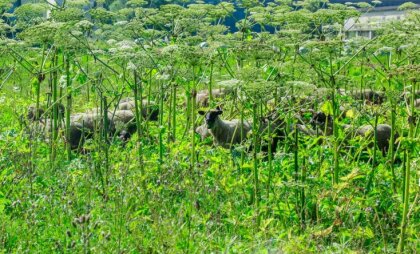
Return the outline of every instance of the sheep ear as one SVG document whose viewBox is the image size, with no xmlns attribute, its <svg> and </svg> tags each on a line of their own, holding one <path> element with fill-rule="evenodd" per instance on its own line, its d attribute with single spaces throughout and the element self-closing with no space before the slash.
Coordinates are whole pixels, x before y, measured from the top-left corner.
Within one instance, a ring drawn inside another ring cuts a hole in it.
<svg viewBox="0 0 420 254">
<path fill-rule="evenodd" d="M 199 110 L 198 113 L 201 115 L 205 115 L 205 112 L 203 110 Z"/>
<path fill-rule="evenodd" d="M 217 115 L 221 115 L 223 112 L 223 111 L 219 109 L 217 112 Z"/>
</svg>

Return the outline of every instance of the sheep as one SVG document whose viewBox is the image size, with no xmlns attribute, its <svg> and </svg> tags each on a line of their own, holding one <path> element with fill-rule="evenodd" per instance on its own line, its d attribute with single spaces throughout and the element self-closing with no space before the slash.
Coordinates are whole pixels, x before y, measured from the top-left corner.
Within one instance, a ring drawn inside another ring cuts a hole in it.
<svg viewBox="0 0 420 254">
<path fill-rule="evenodd" d="M 42 108 L 38 108 L 38 110 L 37 111 L 36 105 L 31 105 L 28 107 L 27 114 L 27 119 L 30 121 L 35 121 L 40 120 L 40 119 L 45 112 L 46 111 Z"/>
<path fill-rule="evenodd" d="M 247 136 L 247 134 L 251 129 L 250 125 L 245 121 L 241 124 L 241 120 L 236 119 L 230 120 L 232 121 L 223 120 L 219 117 L 223 112 L 220 108 L 216 108 L 218 109 L 211 110 L 207 113 L 201 110 L 198 113 L 205 116 L 206 125 L 214 139 L 214 144 L 219 145 L 225 148 L 231 148 L 232 145 L 238 144 L 245 140 Z"/>
<path fill-rule="evenodd" d="M 26 119 L 27 118 L 30 121 L 37 121 L 41 119 L 41 118 L 45 118 L 45 110 L 43 107 L 39 107 L 37 111 L 36 106 L 35 104 L 30 104 L 32 105 L 28 106 Z M 58 113 L 63 119 L 64 117 L 65 108 L 63 104 L 57 102 L 58 109 Z M 52 105 L 50 108 L 52 112 Z"/>
<path fill-rule="evenodd" d="M 200 135 L 202 141 L 206 139 L 206 138 L 211 136 L 211 134 L 209 130 L 206 125 L 206 123 L 203 124 L 199 126 L 195 129 L 195 132 Z"/>
<path fill-rule="evenodd" d="M 354 99 L 359 100 L 364 100 L 374 104 L 381 104 L 384 102 L 385 98 L 385 96 L 383 92 L 380 92 L 374 91 L 370 89 L 365 89 L 361 90 L 354 90 L 350 92 L 350 94 Z"/>
<path fill-rule="evenodd" d="M 107 115 L 108 123 L 108 131 L 110 135 L 116 135 L 123 141 L 127 141 L 136 130 L 135 115 L 131 110 L 116 110 L 114 111 L 108 111 Z M 104 118 L 99 112 L 88 112 L 86 113 L 82 113 L 76 114 L 71 116 L 71 122 L 77 123 L 83 127 L 85 136 L 89 139 L 94 134 L 96 129 L 103 126 L 103 122 Z"/>
<path fill-rule="evenodd" d="M 412 93 L 408 91 L 406 91 L 402 93 L 400 97 L 400 101 L 409 101 L 412 95 Z M 420 90 L 417 90 L 414 94 L 414 99 L 417 100 L 415 99 L 420 99 Z"/>
<path fill-rule="evenodd" d="M 159 113 L 159 109 L 156 104 L 156 103 L 152 101 L 148 102 L 147 100 L 143 99 L 142 102 L 142 111 L 141 113 L 143 117 L 144 118 L 151 121 L 157 121 L 158 119 Z M 133 98 L 128 97 L 120 100 L 120 102 L 117 107 L 118 110 L 134 110 L 135 108 L 135 103 Z"/>
<path fill-rule="evenodd" d="M 112 122 L 115 127 L 115 131 L 121 141 L 126 142 L 136 131 L 136 127 L 135 117 L 134 113 L 130 110 L 116 110 L 115 113 L 111 119 Z"/>
<path fill-rule="evenodd" d="M 209 90 L 200 90 L 202 91 L 198 91 L 196 95 L 196 104 L 202 107 L 208 107 L 209 105 L 209 100 L 210 94 Z M 218 89 L 213 89 L 212 92 L 212 98 L 221 98 L 227 95 L 227 94 L 231 91 L 225 88 L 220 88 Z"/>
<path fill-rule="evenodd" d="M 260 120 L 259 132 L 258 133 L 262 138 L 261 151 L 266 153 L 270 150 L 268 148 L 270 145 L 272 154 L 276 153 L 278 142 L 286 138 L 285 127 L 285 122 L 280 118 L 276 112 L 271 112 Z M 270 132 L 271 138 L 269 137 L 267 140 L 267 136 Z M 267 143 L 270 142 L 272 143 Z"/>
<path fill-rule="evenodd" d="M 385 157 L 385 155 L 389 148 L 389 142 L 391 138 L 391 126 L 387 124 L 378 124 L 376 129 L 377 135 L 377 144 L 379 149 Z M 361 137 L 363 138 L 367 138 L 372 139 L 374 135 L 374 127 L 370 125 L 364 125 L 357 129 L 356 134 L 356 135 Z M 394 139 L 393 143 L 399 137 L 398 133 L 394 133 Z"/>
<path fill-rule="evenodd" d="M 315 128 L 319 128 L 326 136 L 332 135 L 333 131 L 333 120 L 331 115 L 326 115 L 325 113 L 321 112 L 314 112 L 312 117 L 310 121 L 311 125 Z"/>
<path fill-rule="evenodd" d="M 52 131 L 52 119 L 46 118 L 47 119 L 42 119 L 38 121 L 31 122 L 28 127 L 29 127 L 29 134 L 32 138 L 36 137 L 48 141 L 51 139 Z M 69 129 L 70 137 L 68 141 L 66 136 L 64 141 L 70 143 L 72 150 L 79 148 L 79 146 L 83 144 L 84 140 L 83 138 L 86 131 L 83 130 L 83 125 L 80 123 L 71 120 Z M 61 134 L 65 127 L 63 122 L 59 121 L 57 127 Z"/>
</svg>

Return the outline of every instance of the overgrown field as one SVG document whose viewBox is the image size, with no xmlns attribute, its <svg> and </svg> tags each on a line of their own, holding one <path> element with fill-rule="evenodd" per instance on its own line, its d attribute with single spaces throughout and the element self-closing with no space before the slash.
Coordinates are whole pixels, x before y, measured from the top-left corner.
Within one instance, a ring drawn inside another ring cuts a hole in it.
<svg viewBox="0 0 420 254">
<path fill-rule="evenodd" d="M 0 168 L 0 253 L 211 253 L 417 253 L 420 249 L 419 177 L 420 173 L 420 57 L 420 11 L 408 11 L 405 19 L 384 25 L 373 39 L 344 39 L 342 25 L 345 19 L 361 15 L 351 5 L 331 4 L 326 1 L 276 1 L 266 5 L 253 1 L 237 2 L 245 11 L 245 18 L 235 22 L 239 32 L 230 32 L 223 22 L 235 12 L 233 3 L 204 4 L 200 2 L 154 6 L 144 1 L 107 1 L 89 9 L 83 1 L 65 1 L 62 6 L 52 7 L 43 3 L 26 4 L 7 14 L 11 2 L 2 0 L 0 4 Z M 237 119 L 240 142 L 214 143 L 213 118 L 217 114 L 217 119 Z M 128 121 L 118 126 L 113 117 L 124 101 L 131 103 Z M 201 125 L 203 130 L 212 129 L 203 140 L 196 130 Z M 43 14 L 48 8 L 52 9 L 48 19 Z"/>
</svg>

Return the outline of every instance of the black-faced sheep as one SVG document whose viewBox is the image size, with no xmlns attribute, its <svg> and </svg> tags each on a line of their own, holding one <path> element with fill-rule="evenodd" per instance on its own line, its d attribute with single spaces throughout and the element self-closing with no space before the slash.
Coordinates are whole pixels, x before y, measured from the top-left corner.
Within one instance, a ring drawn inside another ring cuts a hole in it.
<svg viewBox="0 0 420 254">
<path fill-rule="evenodd" d="M 332 116 L 326 114 L 322 112 L 314 112 L 312 118 L 310 122 L 313 127 L 314 128 L 318 128 L 318 130 L 322 131 L 323 134 L 327 136 L 332 135 L 333 131 L 333 121 Z"/>
<path fill-rule="evenodd" d="M 205 121 L 211 135 L 213 136 L 215 145 L 219 145 L 225 148 L 231 148 L 232 145 L 238 144 L 245 140 L 247 136 L 247 134 L 251 129 L 250 125 L 245 121 L 241 124 L 241 120 L 235 119 L 229 121 L 220 119 L 220 115 L 224 112 L 219 108 L 214 110 L 210 110 L 209 112 L 199 111 L 198 113 L 205 116 Z"/>
</svg>

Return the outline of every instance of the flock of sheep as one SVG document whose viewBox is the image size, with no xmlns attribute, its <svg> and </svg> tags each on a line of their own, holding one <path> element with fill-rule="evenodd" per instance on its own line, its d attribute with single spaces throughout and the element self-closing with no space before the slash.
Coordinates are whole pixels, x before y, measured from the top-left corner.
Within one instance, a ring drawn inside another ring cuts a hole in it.
<svg viewBox="0 0 420 254">
<path fill-rule="evenodd" d="M 330 90 L 321 87 L 310 96 L 304 96 L 298 99 L 295 97 L 289 96 L 281 97 L 277 103 L 271 101 L 267 102 L 276 108 L 267 115 L 261 118 L 257 124 L 258 128 L 258 133 L 260 137 L 269 136 L 269 144 L 260 143 L 262 152 L 276 152 L 278 142 L 284 139 L 288 133 L 293 132 L 296 128 L 303 134 L 311 136 L 323 135 L 328 136 L 333 134 L 333 121 L 332 116 L 324 113 L 313 110 L 315 100 L 323 100 Z M 204 139 L 211 136 L 215 145 L 219 145 L 225 148 L 229 148 L 233 145 L 241 143 L 249 137 L 252 132 L 252 125 L 250 121 L 237 119 L 229 120 L 223 120 L 221 117 L 223 111 L 220 107 L 207 111 L 199 111 L 198 113 L 204 116 L 205 123 L 197 127 L 195 131 Z M 369 89 L 348 91 L 341 89 L 337 92 L 343 96 L 349 96 L 356 100 L 365 102 L 363 104 L 378 105 L 384 103 L 386 94 Z M 372 140 L 374 136 L 375 128 L 370 124 L 357 127 L 347 124 L 340 125 L 348 138 L 358 136 L 367 140 Z M 389 149 L 391 136 L 391 126 L 387 124 L 377 124 L 376 128 L 376 144 L 384 156 Z M 294 116 L 296 124 L 287 124 L 279 115 L 278 108 L 285 109 L 285 104 L 280 107 L 281 100 L 287 104 L 291 102 L 292 107 L 305 104 L 311 106 L 295 111 L 300 111 Z M 206 90 L 198 92 L 197 99 L 198 104 L 202 106 L 207 106 L 210 92 Z M 211 94 L 216 98 L 227 96 L 228 91 L 220 89 Z M 414 105 L 418 110 L 420 107 L 420 90 L 415 95 Z M 342 105 L 340 117 L 345 117 L 347 109 Z M 410 95 L 406 93 L 401 96 L 401 100 L 408 101 Z M 302 113 L 311 113 L 309 121 L 302 117 Z M 399 135 L 395 131 L 393 143 L 395 143 Z M 267 150 L 270 145 L 271 150 Z M 323 99 L 321 95 L 325 95 Z"/>
<path fill-rule="evenodd" d="M 92 138 L 94 134 L 104 127 L 104 117 L 99 108 L 95 108 L 82 113 L 76 113 L 70 116 L 70 120 L 68 140 L 66 140 L 70 145 L 72 149 L 78 149 L 82 147 L 85 140 Z M 136 131 L 135 112 L 134 114 L 135 103 L 133 98 L 122 98 L 114 109 L 108 110 L 107 117 L 108 134 L 118 137 L 121 141 L 126 142 Z M 53 123 L 47 111 L 42 108 L 37 108 L 33 105 L 28 107 L 27 118 L 29 121 L 28 129 L 32 137 L 41 137 L 45 139 L 49 139 L 52 133 Z M 159 110 L 153 103 L 143 99 L 141 115 L 144 118 L 151 121 L 158 121 Z M 64 117 L 65 109 L 63 105 L 58 102 L 58 129 L 64 129 Z"/>
<path fill-rule="evenodd" d="M 258 136 L 261 143 L 261 151 L 275 153 L 279 142 L 285 138 L 289 132 L 297 129 L 302 133 L 309 136 L 324 135 L 332 135 L 333 121 L 332 116 L 313 110 L 313 101 L 320 99 L 319 94 L 327 95 L 329 90 L 321 87 L 310 96 L 299 97 L 297 103 L 301 105 L 308 102 L 311 107 L 305 109 L 295 110 L 295 123 L 289 125 L 280 115 L 278 110 L 286 108 L 278 106 L 283 102 L 292 105 L 297 105 L 289 102 L 296 102 L 297 98 L 290 96 L 283 96 L 276 100 L 271 100 L 267 104 L 275 109 L 265 116 L 258 119 Z M 205 111 L 199 109 L 198 113 L 204 117 L 204 123 L 196 128 L 195 132 L 199 134 L 203 140 L 212 136 L 214 145 L 229 148 L 241 143 L 254 134 L 252 130 L 253 125 L 251 121 L 236 119 L 226 120 L 222 119 L 223 109 L 219 107 Z M 105 119 L 99 108 L 81 113 L 76 113 L 70 116 L 69 133 L 66 140 L 73 149 L 81 148 L 86 140 L 93 137 L 103 125 Z M 133 98 L 126 97 L 120 100 L 114 109 L 107 110 L 108 134 L 119 138 L 122 142 L 126 142 L 136 131 L 135 103 Z M 40 108 L 37 111 L 35 106 L 30 106 L 27 115 L 31 135 L 41 135 L 46 139 L 50 137 L 53 124 L 48 111 Z M 231 90 L 223 88 L 211 90 L 203 90 L 196 93 L 196 102 L 199 107 L 208 107 L 210 96 L 214 101 L 226 100 L 233 95 Z M 357 90 L 347 92 L 341 89 L 336 92 L 342 95 L 348 95 L 357 100 L 361 100 L 366 104 L 381 104 L 386 100 L 383 93 L 367 89 L 361 91 Z M 391 126 L 387 124 L 378 124 L 376 128 L 378 149 L 384 154 L 388 151 L 391 137 Z M 358 127 L 344 124 L 340 125 L 348 135 L 357 136 L 372 139 L 374 132 L 373 125 L 365 125 Z M 152 101 L 142 100 L 142 117 L 151 121 L 157 121 L 159 116 L 159 109 Z M 64 119 L 65 106 L 58 104 L 59 119 Z M 416 109 L 420 107 L 420 92 L 417 92 L 415 102 Z M 303 113 L 312 115 L 308 121 L 302 116 Z M 59 121 L 58 128 L 64 129 L 64 121 Z M 345 115 L 345 107 L 339 107 L 342 112 L 341 116 Z M 405 100 L 409 97 L 405 94 L 401 96 Z M 398 133 L 395 133 L 394 138 L 398 138 Z M 261 137 L 270 137 L 265 139 Z"/>
</svg>

